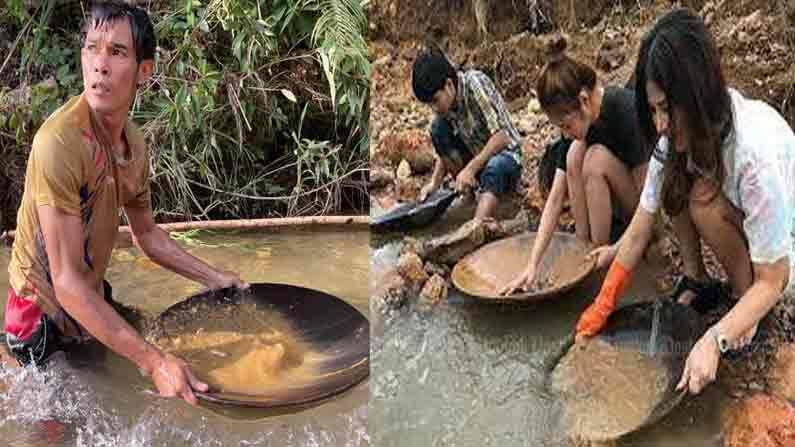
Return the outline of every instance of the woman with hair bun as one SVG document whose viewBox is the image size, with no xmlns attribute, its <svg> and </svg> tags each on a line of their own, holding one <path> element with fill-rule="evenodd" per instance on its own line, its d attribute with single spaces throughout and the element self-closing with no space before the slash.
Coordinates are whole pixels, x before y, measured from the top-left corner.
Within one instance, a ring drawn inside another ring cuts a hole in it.
<svg viewBox="0 0 795 447">
<path fill-rule="evenodd" d="M 539 167 L 539 186 L 547 197 L 528 265 L 521 275 L 501 290 L 505 294 L 520 290 L 529 290 L 536 280 L 537 268 L 545 252 L 563 209 L 564 202 L 568 198 L 574 215 L 576 235 L 596 248 L 614 242 L 619 238 L 637 207 L 649 157 L 649 151 L 642 140 L 635 107 L 635 91 L 619 86 L 603 86 L 592 67 L 566 55 L 567 40 L 557 36 L 550 43 L 548 50 L 548 62 L 540 74 L 536 89 L 540 104 L 551 123 L 560 129 L 563 137 L 547 148 Z"/>
</svg>

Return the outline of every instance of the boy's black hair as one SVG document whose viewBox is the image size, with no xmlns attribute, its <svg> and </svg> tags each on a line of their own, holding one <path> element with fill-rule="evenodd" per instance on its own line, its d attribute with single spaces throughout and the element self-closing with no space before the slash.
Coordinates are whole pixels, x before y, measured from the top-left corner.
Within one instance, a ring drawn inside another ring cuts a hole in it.
<svg viewBox="0 0 795 447">
<path fill-rule="evenodd" d="M 414 61 L 412 71 L 412 86 L 414 94 L 418 100 L 424 103 L 430 103 L 435 93 L 444 87 L 447 79 L 451 79 L 456 87 L 457 85 L 457 69 L 452 65 L 438 46 L 432 44 L 427 46 L 420 53 Z"/>
</svg>

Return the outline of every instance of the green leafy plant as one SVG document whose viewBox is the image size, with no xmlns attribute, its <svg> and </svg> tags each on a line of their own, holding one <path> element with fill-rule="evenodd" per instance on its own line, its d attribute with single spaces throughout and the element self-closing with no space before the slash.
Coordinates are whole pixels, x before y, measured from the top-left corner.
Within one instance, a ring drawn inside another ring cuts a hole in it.
<svg viewBox="0 0 795 447">
<path fill-rule="evenodd" d="M 363 187 L 368 157 L 368 113 L 370 68 L 366 43 L 362 37 L 367 25 L 361 0 L 180 0 L 176 2 L 155 0 L 149 5 L 158 38 L 156 69 L 152 79 L 139 89 L 131 115 L 142 128 L 152 149 L 153 199 L 160 220 L 222 218 L 366 211 L 367 201 Z M 0 154 L 25 154 L 37 129 L 49 113 L 81 89 L 77 36 L 85 3 L 60 5 L 54 0 L 43 0 L 38 7 L 27 9 L 24 0 L 8 0 L 0 18 L 0 26 L 6 22 L 19 36 L 25 35 L 9 63 L 20 82 L 7 86 L 5 96 L 14 97 L 21 91 L 30 92 L 30 101 L 0 100 Z M 55 80 L 56 88 L 46 91 L 29 87 L 49 78 Z"/>
</svg>

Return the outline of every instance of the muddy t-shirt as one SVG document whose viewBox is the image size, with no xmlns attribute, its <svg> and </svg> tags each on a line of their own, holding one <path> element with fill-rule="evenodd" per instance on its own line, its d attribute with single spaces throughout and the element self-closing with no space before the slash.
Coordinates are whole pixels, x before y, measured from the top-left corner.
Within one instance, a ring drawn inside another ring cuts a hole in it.
<svg viewBox="0 0 795 447">
<path fill-rule="evenodd" d="M 23 197 L 18 213 L 18 223 L 9 270 L 11 287 L 22 300 L 33 302 L 46 313 L 66 336 L 74 336 L 85 332 L 63 312 L 55 296 L 44 240 L 36 207 L 46 205 L 81 219 L 83 228 L 82 263 L 95 274 L 97 291 L 102 294 L 102 281 L 113 249 L 122 207 L 151 207 L 148 174 L 148 152 L 142 133 L 129 121 L 124 130 L 128 148 L 124 158 L 114 155 L 112 151 L 97 142 L 88 102 L 80 95 L 72 99 L 52 114 L 35 135 L 27 167 Z M 6 330 L 10 333 L 26 329 L 8 326 L 25 324 L 23 316 L 15 315 L 16 310 L 7 305 L 6 318 Z"/>
<path fill-rule="evenodd" d="M 625 165 L 630 169 L 649 161 L 650 152 L 642 142 L 635 105 L 635 91 L 623 87 L 607 86 L 604 92 L 599 118 L 591 125 L 586 136 L 586 145 L 602 144 Z M 555 159 L 557 168 L 566 171 L 566 161 L 569 145 L 559 145 L 556 149 Z"/>
</svg>

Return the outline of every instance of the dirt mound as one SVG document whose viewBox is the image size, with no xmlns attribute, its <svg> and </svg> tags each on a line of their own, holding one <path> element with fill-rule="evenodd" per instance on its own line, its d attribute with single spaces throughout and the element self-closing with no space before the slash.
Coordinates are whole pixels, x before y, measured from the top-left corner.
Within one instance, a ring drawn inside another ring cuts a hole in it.
<svg viewBox="0 0 795 447">
<path fill-rule="evenodd" d="M 462 59 L 466 66 L 480 70 L 487 74 L 495 82 L 506 101 L 510 102 L 518 98 L 526 104 L 528 98 L 535 86 L 536 79 L 545 62 L 544 57 L 546 40 L 526 33 L 522 33 L 505 41 L 486 43 L 474 49 L 466 59 Z"/>
<path fill-rule="evenodd" d="M 791 126 L 795 125 L 795 107 L 792 103 L 795 98 L 795 55 L 792 50 L 795 45 L 795 3 L 785 2 L 790 6 L 786 8 L 772 8 L 778 2 L 770 2 L 764 7 L 751 8 L 748 2 L 740 2 L 732 7 L 722 8 L 723 1 L 716 5 L 711 2 L 702 9 L 702 14 L 709 22 L 722 56 L 723 69 L 730 85 L 751 97 L 763 100 L 778 110 L 787 120 Z"/>
<path fill-rule="evenodd" d="M 532 25 L 534 20 L 538 21 L 537 12 L 540 8 L 534 8 L 528 5 L 533 3 L 546 4 L 546 0 L 538 1 L 523 0 L 512 2 L 477 0 L 377 0 L 372 2 L 368 14 L 371 25 L 370 40 L 379 40 L 383 39 L 395 42 L 403 40 L 420 40 L 431 38 L 444 43 L 450 35 L 469 46 L 475 46 L 483 40 L 475 11 L 485 15 L 489 36 L 501 39 Z"/>
<path fill-rule="evenodd" d="M 727 447 L 744 447 L 748 446 L 771 447 L 790 447 L 795 445 L 795 409 L 786 401 L 765 394 L 757 394 L 738 403 L 730 408 L 726 416 L 724 426 L 726 427 L 723 445 Z"/>
</svg>

